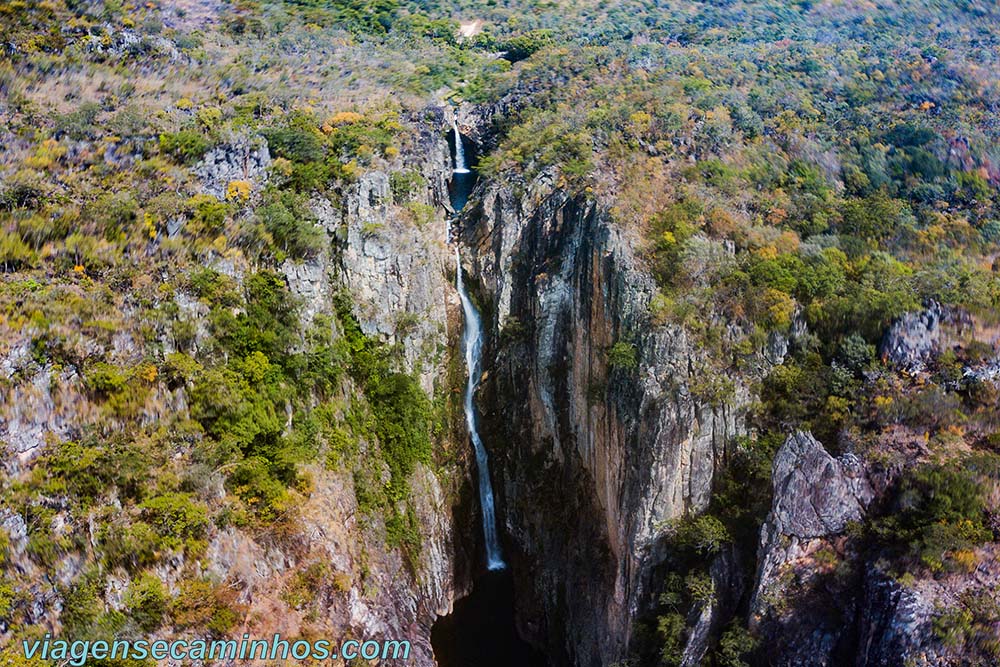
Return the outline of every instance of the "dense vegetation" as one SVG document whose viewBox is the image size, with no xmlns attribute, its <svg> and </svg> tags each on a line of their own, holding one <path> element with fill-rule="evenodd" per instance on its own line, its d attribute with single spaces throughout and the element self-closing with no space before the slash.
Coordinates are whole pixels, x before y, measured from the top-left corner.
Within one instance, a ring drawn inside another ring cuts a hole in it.
<svg viewBox="0 0 1000 667">
<path fill-rule="evenodd" d="M 810 429 L 833 453 L 852 451 L 888 472 L 891 499 L 851 535 L 850 549 L 878 558 L 905 581 L 971 571 L 991 556 L 997 532 L 996 388 L 966 372 L 996 355 L 994 348 L 972 340 L 960 341 L 918 379 L 902 373 L 879 357 L 878 346 L 891 322 L 934 301 L 960 308 L 991 336 L 1000 295 L 996 271 L 998 208 L 997 128 L 987 120 L 997 104 L 997 83 L 980 65 L 993 60 L 995 8 L 967 3 L 893 3 L 875 12 L 823 3 L 729 3 L 722 7 L 683 2 L 687 11 L 651 13 L 642 28 L 626 21 L 588 24 L 615 27 L 622 39 L 578 34 L 542 49 L 511 74 L 493 78 L 500 95 L 531 97 L 504 129 L 499 149 L 480 163 L 487 176 L 529 180 L 549 171 L 563 187 L 608 202 L 619 223 L 637 228 L 646 238 L 645 258 L 661 287 L 650 314 L 652 324 L 683 327 L 711 353 L 689 388 L 699 399 L 718 406 L 732 397 L 732 370 L 750 370 L 772 336 L 794 336 L 789 356 L 760 383 L 755 436 L 735 443 L 707 513 L 667 530 L 670 551 L 662 593 L 648 621 L 639 621 L 639 661 L 678 665 L 693 612 L 714 598 L 707 566 L 725 544 L 754 555 L 769 506 L 770 458 L 793 429 Z M 988 638 L 998 602 L 987 597 L 942 612 L 938 634 L 983 662 L 996 660 L 1000 647 Z M 757 646 L 738 624 L 723 632 L 710 659 L 716 664 L 744 665 Z M 620 341 L 608 350 L 608 365 L 619 370 L 636 366 L 634 349 Z M 923 453 L 913 468 L 913 444 Z M 745 581 L 755 577 L 750 556 Z"/>
<path fill-rule="evenodd" d="M 331 95 L 317 102 L 306 85 L 279 83 L 297 62 L 301 43 L 333 44 L 344 38 L 343 63 L 364 47 L 347 36 L 377 32 L 382 22 L 412 38 L 455 43 L 451 22 L 391 19 L 365 23 L 369 7 L 328 9 L 273 5 L 266 19 L 257 5 L 239 5 L 206 30 L 154 5 L 138 8 L 109 3 L 28 3 L 0 7 L 11 58 L 0 64 L 3 163 L 0 167 L 0 324 L 11 355 L 24 340 L 31 359 L 2 381 L 5 392 L 39 376 L 80 409 L 66 440 L 52 441 L 26 468 L 4 480 L 0 505 L 26 518 L 28 566 L 7 567 L 0 585 L 0 618 L 18 637 L 42 631 L 29 622 L 33 577 L 78 557 L 83 570 L 72 584 L 60 585 L 62 630 L 65 637 L 120 637 L 166 630 L 230 634 L 247 614 L 232 587 L 199 573 L 211 534 L 235 526 L 266 542 L 294 543 L 300 511 L 322 469 L 347 475 L 357 498 L 362 525 L 390 548 L 401 548 L 413 577 L 420 577 L 421 538 L 408 491 L 414 467 L 439 461 L 448 403 L 445 396 L 430 398 L 403 365 L 399 350 L 362 334 L 345 293 L 334 312 L 304 318 L 281 267 L 337 253 L 336 242 L 317 227 L 310 200 L 319 195 L 338 205 L 343 192 L 369 167 L 394 165 L 415 131 L 400 116 L 413 111 L 389 99 L 378 63 L 361 80 L 367 88 L 350 103 L 352 86 L 325 69 Z M 198 166 L 210 151 L 247 145 L 266 143 L 271 159 L 264 188 L 244 179 L 224 183 L 221 197 L 201 192 Z M 292 606 L 311 604 L 322 584 L 343 595 L 357 582 L 330 569 L 291 582 L 285 596 Z M 392 171 L 393 195 L 417 224 L 429 215 L 412 196 L 426 185 L 418 173 L 399 167 Z M 107 610 L 103 600 L 109 581 L 126 573 L 125 613 Z M 179 592 L 166 590 L 154 570 L 184 565 Z M 277 60 L 254 65 L 245 60 L 266 38 Z M 423 90 L 416 74 L 407 89 Z"/>
<path fill-rule="evenodd" d="M 334 251 L 308 205 L 316 194 L 335 202 L 370 167 L 392 169 L 392 193 L 400 203 L 426 184 L 399 161 L 414 143 L 426 105 L 450 97 L 485 103 L 516 101 L 494 129 L 500 146 L 480 162 L 482 174 L 524 186 L 544 172 L 577 195 L 596 198 L 645 239 L 642 257 L 660 285 L 649 316 L 651 325 L 682 327 L 710 352 L 691 393 L 712 404 L 730 397 L 732 369 L 746 370 L 770 337 L 803 329 L 786 360 L 761 381 L 754 436 L 735 443 L 707 514 L 664 528 L 671 551 L 665 580 L 645 632 L 644 659 L 676 665 L 692 608 L 713 596 L 706 563 L 731 543 L 752 553 L 767 509 L 771 456 L 792 428 L 810 429 L 831 451 L 852 451 L 891 469 L 889 503 L 853 536 L 860 548 L 884 556 L 897 576 L 941 576 L 973 568 L 997 535 L 998 432 L 996 387 L 962 374 L 994 353 L 969 341 L 935 361 L 928 377 L 913 379 L 880 360 L 876 349 L 890 321 L 933 300 L 964 308 L 984 327 L 997 325 L 1000 165 L 997 8 L 977 1 L 866 3 L 746 0 L 719 2 L 520 2 L 357 0 L 231 3 L 211 23 L 159 5 L 26 0 L 0 6 L 5 57 L 0 63 L 0 322 L 6 340 L 26 342 L 31 364 L 21 375 L 0 380 L 5 390 L 42 370 L 55 386 L 75 386 L 94 408 L 86 422 L 3 483 L 2 506 L 26 517 L 31 561 L 47 572 L 73 552 L 86 562 L 78 582 L 66 589 L 61 620 L 69 635 L 203 626 L 220 635 L 234 629 L 241 609 L 229 590 L 191 572 L 176 596 L 159 588 L 151 569 L 171 557 L 200 558 L 211 527 L 235 526 L 277 536 L 291 527 L 317 464 L 350 474 L 361 510 L 417 568 L 420 543 L 406 485 L 416 466 L 436 460 L 445 412 L 401 366 L 398 350 L 362 333 L 347 297 L 306 326 L 281 274 L 281 266 Z M 197 166 L 212 150 L 249 137 L 266 143 L 273 159 L 264 189 L 234 179 L 220 198 L 199 192 Z M 996 614 L 986 600 L 972 597 L 941 613 L 936 630 L 948 641 L 995 659 L 999 648 L 984 639 Z M 28 575 L 7 569 L 0 585 L 0 618 L 25 634 Z M 721 634 L 710 660 L 739 666 L 756 648 L 738 622 Z M 98 604 L 105 577 L 126 570 L 128 618 Z M 635 346 L 622 340 L 609 349 L 609 366 L 626 374 L 637 367 Z M 299 602 L 325 573 L 311 572 L 286 593 Z M 889 432 L 919 444 L 917 456 L 887 444 Z M 480 33 L 461 39 L 459 21 L 482 20 Z M 409 201 L 414 222 L 429 214 Z M 181 395 L 184 410 L 167 409 Z"/>
</svg>

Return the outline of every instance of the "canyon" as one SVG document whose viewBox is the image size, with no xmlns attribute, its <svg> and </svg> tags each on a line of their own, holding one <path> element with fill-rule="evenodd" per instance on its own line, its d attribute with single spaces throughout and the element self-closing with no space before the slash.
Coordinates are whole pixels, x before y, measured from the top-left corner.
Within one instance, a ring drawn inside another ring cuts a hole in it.
<svg viewBox="0 0 1000 667">
<path fill-rule="evenodd" d="M 782 361 L 803 330 L 771 336 L 749 354 L 725 399 L 706 395 L 697 388 L 711 365 L 706 352 L 683 328 L 650 320 L 656 282 L 644 267 L 636 232 L 616 224 L 599 200 L 564 190 L 548 170 L 526 185 L 476 178 L 461 161 L 463 140 L 472 154 L 491 142 L 492 109 L 436 107 L 425 111 L 418 154 L 408 156 L 428 184 L 416 199 L 436 212 L 422 227 L 404 223 L 387 174 L 376 170 L 363 174 L 338 206 L 319 198 L 310 205 L 332 249 L 304 262 L 286 261 L 281 270 L 290 292 L 302 302 L 304 324 L 335 312 L 334 286 L 341 283 L 352 295 L 350 311 L 363 333 L 400 346 L 403 363 L 430 398 L 456 380 L 450 359 L 464 357 L 464 425 L 448 468 L 418 465 L 406 483 L 421 545 L 411 565 L 382 541 L 380 523 L 359 522 L 358 499 L 347 476 L 318 469 L 293 542 L 282 544 L 237 528 L 212 529 L 201 569 L 231 585 L 246 611 L 243 631 L 297 633 L 306 614 L 288 608 L 274 593 L 309 562 L 328 561 L 341 579 L 309 621 L 325 633 L 408 639 L 418 667 L 503 664 L 593 667 L 624 665 L 639 643 L 636 622 L 656 609 L 677 521 L 705 512 L 737 438 L 751 434 L 750 410 L 762 378 Z M 774 503 L 757 545 L 727 545 L 706 562 L 715 594 L 690 608 L 691 626 L 680 664 L 699 665 L 726 626 L 743 613 L 767 641 L 770 665 L 943 665 L 959 659 L 929 638 L 936 601 L 975 585 L 958 578 L 930 591 L 900 585 L 842 542 L 851 522 L 859 522 L 887 483 L 851 454 L 833 458 L 809 433 L 791 433 L 774 460 Z M 57 398 L 44 370 L 4 391 L 8 410 L 0 435 L 10 448 L 3 465 L 13 475 L 33 461 L 33 444 L 46 434 L 65 435 L 88 418 L 70 377 L 60 378 Z M 817 613 L 790 615 L 789 610 L 816 598 L 790 590 L 781 570 L 808 581 L 826 576 L 814 557 L 830 545 L 857 568 L 857 578 L 824 587 Z M 218 196 L 218 184 L 244 175 L 247 150 L 266 167 L 268 150 L 259 139 L 217 150 L 203 173 L 205 192 Z M 10 538 L 10 558 L 28 576 L 41 573 L 26 553 L 27 533 L 23 517 L 5 510 L 3 526 Z M 59 606 L 59 588 L 40 583 L 31 592 L 29 617 L 58 631 L 46 609 Z M 4 377 L 17 378 L 28 366 L 24 345 L 14 342 L 3 357 Z M 181 555 L 156 572 L 172 588 L 189 564 Z M 114 572 L 102 597 L 110 609 L 123 607 L 122 584 Z M 184 401 L 181 388 L 145 416 L 155 420 Z M 628 346 L 634 363 L 614 365 L 607 354 L 618 342 Z M 80 562 L 70 557 L 59 563 L 63 583 L 80 574 Z M 194 321 L 204 316 L 195 300 L 176 295 Z M 218 269 L 241 281 L 243 267 L 219 265 Z M 898 335 L 890 347 L 898 357 L 910 343 Z M 484 626 L 494 628 L 493 643 L 477 638 Z M 403 330 L 397 325 L 404 313 L 413 324 Z"/>
</svg>

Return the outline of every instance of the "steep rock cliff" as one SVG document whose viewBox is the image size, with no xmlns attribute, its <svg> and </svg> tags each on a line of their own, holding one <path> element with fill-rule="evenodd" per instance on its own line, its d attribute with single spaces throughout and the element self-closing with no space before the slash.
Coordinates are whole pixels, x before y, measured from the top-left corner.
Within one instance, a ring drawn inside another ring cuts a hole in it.
<svg viewBox="0 0 1000 667">
<path fill-rule="evenodd" d="M 771 512 L 761 530 L 757 580 L 751 599 L 750 626 L 761 640 L 762 660 L 771 665 L 793 667 L 846 665 L 894 667 L 990 664 L 976 651 L 969 651 L 962 634 L 949 636 L 947 613 L 963 605 L 987 609 L 996 604 L 994 583 L 999 570 L 993 545 L 982 546 L 974 556 L 978 564 L 971 572 L 957 567 L 932 574 L 920 568 L 902 575 L 890 554 L 863 540 L 860 527 L 885 499 L 884 470 L 850 453 L 833 458 L 809 432 L 790 435 L 775 456 L 772 478 L 774 493 Z M 969 613 L 964 632 L 972 633 L 974 613 Z M 984 629 L 981 641 L 996 630 Z"/>
<path fill-rule="evenodd" d="M 751 394 L 737 375 L 731 398 L 712 402 L 691 392 L 703 367 L 701 353 L 682 329 L 652 324 L 648 309 L 657 287 L 637 258 L 638 239 L 629 231 L 616 226 L 598 203 L 563 193 L 544 175 L 522 192 L 498 185 L 482 187 L 464 215 L 464 242 L 471 247 L 470 270 L 478 285 L 489 325 L 482 402 L 488 445 L 496 461 L 501 515 L 519 588 L 521 626 L 528 638 L 546 645 L 555 661 L 585 666 L 610 664 L 626 654 L 632 623 L 649 595 L 651 570 L 661 561 L 665 521 L 707 506 L 714 471 L 724 457 L 726 443 L 745 429 L 745 410 Z M 609 349 L 618 342 L 634 352 L 634 364 L 609 364 Z M 761 364 L 780 360 L 784 348 L 761 352 Z"/>
<path fill-rule="evenodd" d="M 842 536 L 850 523 L 861 521 L 875 494 L 858 457 L 847 454 L 835 460 L 810 433 L 799 432 L 790 436 L 776 453 L 773 468 L 774 493 L 771 511 L 761 531 L 757 581 L 751 602 L 751 627 L 768 637 L 768 652 L 776 664 L 799 665 L 836 665 L 837 652 L 851 631 L 851 621 L 855 613 L 855 600 L 849 589 L 854 581 L 851 573 L 843 570 L 838 574 L 834 565 L 846 551 Z M 807 623 L 800 616 L 810 602 L 813 610 Z"/>
<path fill-rule="evenodd" d="M 470 586 L 462 563 L 456 562 L 456 536 L 469 532 L 475 513 L 458 505 L 469 484 L 469 461 L 456 443 L 446 465 L 436 469 L 419 462 L 408 481 L 408 498 L 421 540 L 415 564 L 388 543 L 382 516 L 361 510 L 351 471 L 311 464 L 303 468 L 311 481 L 292 528 L 276 532 L 220 523 L 208 525 L 203 555 L 166 554 L 152 569 L 172 596 L 179 594 L 182 580 L 201 576 L 232 592 L 231 604 L 241 612 L 237 630 L 261 637 L 277 632 L 290 637 L 306 632 L 332 638 L 351 637 L 405 639 L 412 643 L 411 665 L 433 666 L 430 627 Z M 447 363 L 461 324 L 458 300 L 450 284 L 451 255 L 446 248 L 447 177 L 451 170 L 447 142 L 436 129 L 421 129 L 415 148 L 387 169 L 365 172 L 338 202 L 316 197 L 310 205 L 326 241 L 314 258 L 281 265 L 290 292 L 299 300 L 300 327 L 305 330 L 321 315 L 335 314 L 334 296 L 343 289 L 350 295 L 351 310 L 366 335 L 402 349 L 402 370 L 416 375 L 429 400 L 447 391 Z M 111 419 L 86 386 L 78 366 L 38 366 L 31 354 L 32 329 L 26 328 L 5 337 L 0 349 L 0 440 L 3 468 L 12 480 L 25 479 L 50 444 L 67 440 L 98 424 L 110 438 L 127 423 Z M 11 507 L 0 508 L 0 525 L 9 541 L 8 562 L 17 574 L 18 610 L 29 623 L 58 633 L 67 590 L 86 573 L 94 556 L 86 545 L 60 552 L 53 564 L 41 564 L 30 548 L 30 518 Z M 68 331 L 66 343 L 80 359 L 105 359 L 115 364 L 127 364 L 173 352 L 176 346 L 168 332 L 146 350 L 135 333 L 144 323 L 132 320 L 126 300 L 108 302 L 118 332 L 101 341 L 82 330 Z M 204 192 L 224 198 L 226 183 L 238 176 L 261 183 L 268 160 L 267 145 L 257 139 L 211 152 L 197 171 Z M 173 423 L 187 418 L 186 388 L 169 387 L 162 376 L 156 380 L 135 421 L 140 424 Z M 182 290 L 172 294 L 174 316 L 194 330 L 193 356 L 207 334 L 208 305 Z M 416 171 L 426 185 L 409 194 L 409 200 L 435 211 L 430 220 L 419 224 L 390 188 L 391 169 Z M 124 612 L 130 574 L 119 568 L 100 573 L 99 602 L 101 612 Z M 68 542 L 94 518 L 75 514 L 59 497 L 44 499 L 52 511 L 52 534 Z M 206 263 L 241 284 L 249 270 L 244 261 L 216 255 Z M 325 574 L 302 600 L 291 595 L 312 566 Z M 341 389 L 345 410 L 362 390 L 346 378 Z M 176 630 L 167 626 L 156 631 L 156 637 L 199 634 L 205 629 Z M 221 500 L 225 495 L 221 478 L 211 478 L 211 493 Z M 10 638 L 3 624 L 0 639 Z M 334 322 L 334 337 L 342 335 Z"/>
</svg>

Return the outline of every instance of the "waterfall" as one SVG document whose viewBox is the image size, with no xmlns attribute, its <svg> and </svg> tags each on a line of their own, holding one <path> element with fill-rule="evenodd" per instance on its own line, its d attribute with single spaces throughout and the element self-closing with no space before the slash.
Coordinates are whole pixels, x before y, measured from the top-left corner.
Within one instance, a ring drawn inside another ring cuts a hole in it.
<svg viewBox="0 0 1000 667">
<path fill-rule="evenodd" d="M 453 126 L 455 145 L 455 156 L 454 173 L 459 174 L 466 174 L 470 172 L 466 164 L 464 152 L 464 148 L 461 135 L 458 129 L 457 120 L 453 118 Z"/>
<path fill-rule="evenodd" d="M 483 526 L 487 559 L 487 569 L 492 570 L 501 570 L 507 568 L 502 556 L 497 532 L 493 491 L 490 478 L 487 454 L 478 432 L 476 414 L 473 399 L 479 383 L 481 371 L 482 328 L 480 317 L 465 288 L 463 280 L 459 252 L 456 247 L 456 286 L 459 293 L 463 309 L 465 326 L 463 337 L 466 365 L 468 376 L 464 399 L 464 410 L 477 464 L 479 493 L 483 519 Z M 456 131 L 456 143 L 460 146 L 460 139 Z"/>
</svg>

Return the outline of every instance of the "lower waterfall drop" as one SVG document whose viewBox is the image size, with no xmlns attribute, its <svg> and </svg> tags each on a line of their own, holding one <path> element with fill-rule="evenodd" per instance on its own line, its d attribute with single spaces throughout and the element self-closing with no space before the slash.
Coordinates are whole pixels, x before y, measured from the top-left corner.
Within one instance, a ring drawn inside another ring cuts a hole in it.
<svg viewBox="0 0 1000 667">
<path fill-rule="evenodd" d="M 503 559 L 496 524 L 494 497 L 489 469 L 488 456 L 478 431 L 474 399 L 475 393 L 479 383 L 481 371 L 482 329 L 480 316 L 464 286 L 459 251 L 456 247 L 456 287 L 462 303 L 464 318 L 463 343 L 468 377 L 464 397 L 464 410 L 469 434 L 473 445 L 478 473 L 478 483 L 488 570 L 502 570 L 507 566 Z"/>
</svg>

